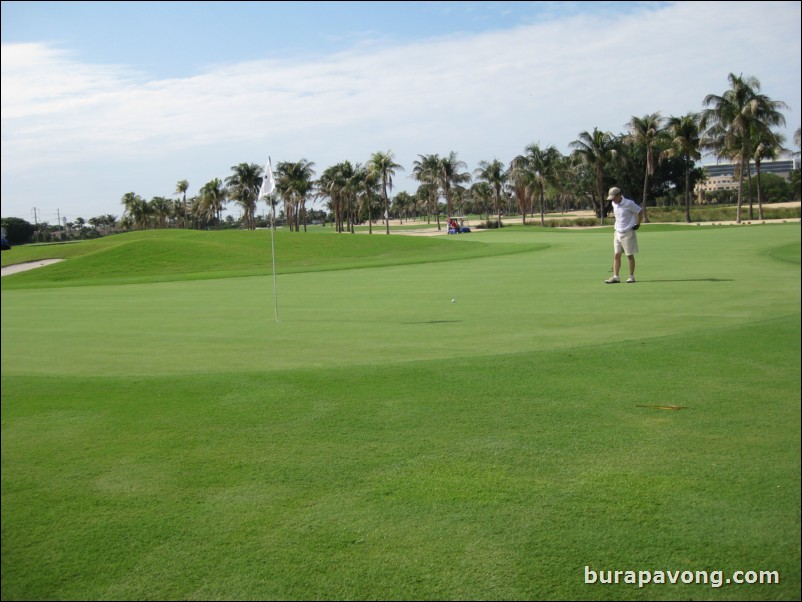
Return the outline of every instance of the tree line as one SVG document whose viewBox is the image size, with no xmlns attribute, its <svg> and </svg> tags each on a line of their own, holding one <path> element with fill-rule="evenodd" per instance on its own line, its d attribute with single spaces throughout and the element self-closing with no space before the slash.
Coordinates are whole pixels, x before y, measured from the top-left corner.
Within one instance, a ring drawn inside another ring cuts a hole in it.
<svg viewBox="0 0 802 602">
<path fill-rule="evenodd" d="M 447 155 L 421 154 L 414 162 L 410 177 L 418 183 L 415 193 L 400 192 L 391 198 L 394 178 L 404 170 L 390 150 L 374 152 L 364 164 L 343 161 L 327 168 L 316 178 L 315 164 L 305 159 L 278 162 L 274 168 L 275 190 L 263 199 L 258 198 L 265 172 L 257 163 L 240 163 L 231 167 L 232 174 L 223 181 L 216 177 L 200 187 L 198 194 L 187 199 L 188 180 L 179 180 L 174 193 L 178 200 L 157 196 L 148 201 L 131 191 L 123 195 L 124 214 L 118 221 L 112 214 L 87 221 L 103 234 L 112 229 L 257 227 L 265 222 L 256 216 L 257 202 L 264 199 L 289 230 L 306 231 L 309 221 L 330 220 L 338 232 L 353 232 L 357 224 L 367 223 L 372 234 L 373 224 L 381 222 L 389 235 L 391 219 L 425 218 L 441 227 L 440 216 L 470 213 L 495 217 L 499 225 L 504 212 L 518 212 L 523 222 L 537 211 L 542 225 L 548 208 L 564 211 L 591 207 L 602 225 L 610 209 L 605 190 L 615 184 L 642 204 L 648 222 L 648 211 L 655 199 L 682 198 L 686 222 L 690 222 L 691 197 L 694 186 L 705 178 L 697 162 L 705 150 L 737 166 L 737 222 L 741 221 L 745 190 L 749 201 L 749 219 L 753 219 L 753 189 L 756 193 L 758 219 L 764 219 L 760 163 L 792 153 L 778 128 L 786 125 L 782 112 L 788 105 L 763 94 L 757 77 L 728 74 L 729 87 L 721 94 L 708 94 L 702 101 L 702 111 L 665 117 L 658 112 L 632 117 L 621 134 L 601 130 L 583 131 L 569 144 L 570 154 L 564 155 L 553 145 L 531 144 L 509 162 L 481 160 L 472 174 L 454 150 Z M 241 209 L 241 219 L 221 218 L 227 203 L 233 203 Z M 327 211 L 308 211 L 307 203 L 321 200 Z M 793 195 L 799 197 L 799 172 L 793 175 Z M 794 144 L 800 146 L 800 128 L 796 128 Z"/>
</svg>

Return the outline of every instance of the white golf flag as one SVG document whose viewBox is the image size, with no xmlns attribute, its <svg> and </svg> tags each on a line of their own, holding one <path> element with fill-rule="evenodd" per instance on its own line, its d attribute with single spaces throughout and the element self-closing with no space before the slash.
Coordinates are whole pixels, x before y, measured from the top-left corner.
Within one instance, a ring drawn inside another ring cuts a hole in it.
<svg viewBox="0 0 802 602">
<path fill-rule="evenodd" d="M 259 195 L 259 199 L 261 199 L 265 196 L 270 194 L 274 191 L 275 187 L 275 183 L 274 176 L 272 170 L 271 162 L 270 158 L 265 166 L 264 172 L 263 181 L 261 185 Z"/>
</svg>

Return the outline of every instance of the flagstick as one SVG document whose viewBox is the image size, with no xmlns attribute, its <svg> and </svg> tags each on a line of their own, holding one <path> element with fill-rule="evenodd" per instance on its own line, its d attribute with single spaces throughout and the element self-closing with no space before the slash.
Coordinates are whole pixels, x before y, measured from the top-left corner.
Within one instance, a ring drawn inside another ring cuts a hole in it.
<svg viewBox="0 0 802 602">
<path fill-rule="evenodd" d="M 275 224 L 274 220 L 275 206 L 271 201 L 272 210 L 271 211 L 271 244 L 272 266 L 273 276 L 274 298 L 274 310 L 276 323 L 279 323 L 278 312 L 277 292 L 276 275 L 275 250 L 274 239 L 274 234 Z"/>
</svg>

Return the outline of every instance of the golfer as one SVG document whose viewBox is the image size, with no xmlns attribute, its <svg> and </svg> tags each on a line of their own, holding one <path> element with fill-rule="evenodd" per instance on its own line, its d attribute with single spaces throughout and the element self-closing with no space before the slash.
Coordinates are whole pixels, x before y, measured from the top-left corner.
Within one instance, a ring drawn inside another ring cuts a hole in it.
<svg viewBox="0 0 802 602">
<path fill-rule="evenodd" d="M 604 282 L 608 284 L 620 283 L 619 273 L 622 253 L 627 255 L 629 266 L 629 274 L 626 283 L 634 283 L 635 261 L 635 255 L 638 251 L 636 231 L 640 226 L 643 217 L 642 208 L 632 200 L 624 197 L 617 186 L 609 189 L 607 201 L 612 201 L 615 221 L 613 276 Z"/>
</svg>

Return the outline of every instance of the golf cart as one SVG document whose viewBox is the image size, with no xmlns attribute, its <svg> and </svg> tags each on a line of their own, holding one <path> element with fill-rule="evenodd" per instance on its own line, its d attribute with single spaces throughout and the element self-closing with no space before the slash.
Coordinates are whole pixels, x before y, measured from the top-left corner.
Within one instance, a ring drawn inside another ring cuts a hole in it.
<svg viewBox="0 0 802 602">
<path fill-rule="evenodd" d="M 470 233 L 471 231 L 469 227 L 464 225 L 464 218 L 449 217 L 447 221 L 448 227 L 448 234 Z"/>
</svg>

